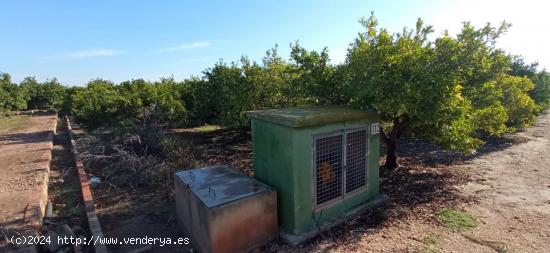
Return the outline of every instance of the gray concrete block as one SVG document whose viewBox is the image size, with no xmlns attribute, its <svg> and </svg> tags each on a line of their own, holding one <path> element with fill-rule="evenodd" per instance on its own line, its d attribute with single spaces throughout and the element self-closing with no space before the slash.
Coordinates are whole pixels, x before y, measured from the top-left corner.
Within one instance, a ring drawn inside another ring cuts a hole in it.
<svg viewBox="0 0 550 253">
<path fill-rule="evenodd" d="M 277 204 L 276 191 L 270 187 L 227 166 L 213 166 L 175 173 L 175 193 L 178 223 L 185 232 L 190 235 L 192 246 L 202 252 L 228 253 L 237 252 L 247 252 L 268 242 L 277 237 L 278 230 L 277 219 Z"/>
</svg>

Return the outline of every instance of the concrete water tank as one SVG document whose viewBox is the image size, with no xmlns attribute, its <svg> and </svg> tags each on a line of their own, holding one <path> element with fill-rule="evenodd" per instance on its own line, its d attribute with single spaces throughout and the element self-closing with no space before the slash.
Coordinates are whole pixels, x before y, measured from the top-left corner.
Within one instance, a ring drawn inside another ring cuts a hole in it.
<svg viewBox="0 0 550 253">
<path fill-rule="evenodd" d="M 183 229 L 190 237 L 192 246 L 202 252 L 228 253 L 237 252 L 247 252 L 270 241 L 278 236 L 276 190 L 228 166 L 212 166 L 203 168 L 179 172 L 175 174 L 175 196 L 178 222 Z"/>
</svg>

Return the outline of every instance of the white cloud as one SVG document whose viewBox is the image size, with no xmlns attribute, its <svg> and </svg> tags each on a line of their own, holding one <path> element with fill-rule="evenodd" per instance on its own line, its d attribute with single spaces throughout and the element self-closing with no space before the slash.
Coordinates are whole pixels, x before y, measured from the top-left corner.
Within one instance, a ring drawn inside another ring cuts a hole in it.
<svg viewBox="0 0 550 253">
<path fill-rule="evenodd" d="M 49 58 L 75 59 L 83 59 L 87 58 L 100 57 L 111 56 L 124 53 L 124 51 L 109 49 L 93 49 L 91 50 L 86 50 L 80 51 L 64 54 L 57 55 Z"/>
<path fill-rule="evenodd" d="M 164 48 L 159 50 L 159 52 L 163 53 L 170 52 L 187 50 L 199 48 L 209 47 L 211 44 L 208 42 L 203 41 L 199 41 L 197 42 L 189 43 L 185 43 L 177 46 Z"/>
</svg>

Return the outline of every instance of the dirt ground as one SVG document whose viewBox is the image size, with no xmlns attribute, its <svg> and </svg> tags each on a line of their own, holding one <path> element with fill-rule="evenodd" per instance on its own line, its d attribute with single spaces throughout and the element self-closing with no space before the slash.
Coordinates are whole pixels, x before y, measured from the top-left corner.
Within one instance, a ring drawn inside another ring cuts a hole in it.
<svg viewBox="0 0 550 253">
<path fill-rule="evenodd" d="M 474 238 L 473 240 L 461 241 L 453 241 L 443 247 L 447 251 L 452 251 L 456 252 L 473 247 L 484 246 L 484 251 L 497 250 L 504 252 L 550 252 L 550 114 L 546 114 L 538 119 L 536 126 L 516 135 L 520 137 L 527 138 L 527 142 L 511 146 L 503 150 L 485 155 L 471 161 L 459 167 L 472 175 L 472 181 L 462 187 L 460 191 L 462 194 L 476 196 L 476 203 L 465 205 L 464 208 L 481 219 L 482 224 L 470 233 L 465 234 L 464 238 Z"/>
<path fill-rule="evenodd" d="M 486 144 L 474 156 L 465 156 L 459 153 L 445 151 L 435 145 L 414 139 L 403 139 L 398 150 L 400 167 L 381 176 L 381 191 L 390 197 L 391 203 L 383 210 L 375 210 L 354 218 L 301 245 L 293 247 L 280 240 L 275 241 L 259 249 L 260 252 L 471 252 L 548 252 L 550 231 L 550 155 L 550 115 L 546 114 L 538 118 L 536 126 L 525 131 L 499 138 L 489 138 Z M 153 235 L 172 237 L 183 236 L 175 225 L 172 200 L 168 197 L 137 189 L 118 189 L 105 183 L 93 190 L 100 220 L 107 235 L 115 237 Z M 195 158 L 203 165 L 229 164 L 251 175 L 252 171 L 252 154 L 250 132 L 221 129 L 203 132 L 175 131 L 174 134 L 191 140 L 198 154 Z M 472 230 L 461 232 L 452 232 L 441 223 L 435 214 L 445 206 L 469 212 L 479 219 L 480 225 Z M 177 251 L 183 248 L 171 249 L 156 247 L 147 252 Z M 136 250 L 118 248 L 119 251 Z M 381 157 L 381 165 L 385 157 Z"/>
<path fill-rule="evenodd" d="M 146 188 L 118 187 L 103 178 L 102 183 L 96 186 L 92 186 L 92 193 L 97 215 L 101 225 L 104 236 L 108 238 L 116 238 L 121 241 L 125 238 L 169 238 L 174 241 L 186 237 L 179 229 L 175 220 L 175 206 L 174 202 L 170 197 L 155 191 L 150 188 Z M 111 244 L 106 246 L 110 252 L 146 252 L 150 253 L 157 252 L 190 252 L 191 248 L 186 245 L 142 245 L 120 244 Z M 85 132 L 76 124 L 72 124 L 73 129 L 75 134 L 75 138 L 79 152 L 83 155 L 88 151 L 81 142 L 89 135 Z M 94 176 L 94 171 L 86 168 L 89 177 Z"/>
<path fill-rule="evenodd" d="M 48 134 L 52 131 L 53 124 L 57 118 L 54 114 L 39 115 L 32 116 L 17 115 L 17 122 L 13 121 L 5 126 L 0 135 L 0 176 L 0 210 L 0 224 L 4 233 L 10 234 L 10 231 L 20 231 L 28 229 L 28 214 L 33 212 L 27 211 L 37 206 L 41 199 L 40 195 L 45 182 L 44 180 L 52 143 L 48 138 Z M 5 238 L 2 236 L 0 240 L 0 245 Z"/>
<path fill-rule="evenodd" d="M 484 252 L 548 252 L 550 245 L 550 113 L 539 117 L 535 126 L 525 131 L 499 138 L 489 138 L 486 145 L 479 149 L 477 155 L 467 156 L 443 150 L 435 145 L 413 139 L 403 139 L 398 150 L 400 167 L 381 176 L 381 191 L 390 197 L 391 203 L 383 210 L 374 210 L 352 219 L 299 246 L 293 247 L 280 240 L 275 241 L 257 250 L 263 252 Z M 26 206 L 20 199 L 26 199 L 23 195 L 38 183 L 33 175 L 34 164 L 41 162 L 42 157 L 37 152 L 48 149 L 44 144 L 48 128 L 56 117 L 39 115 L 32 117 L 23 116 L 17 121 L 10 122 L 0 137 L 0 169 L 4 176 L 0 178 L 0 197 L 7 197 L 0 202 L 3 225 L 19 225 Z M 120 189 L 105 182 L 94 190 L 94 200 L 106 237 L 132 237 L 151 236 L 176 238 L 185 236 L 178 229 L 175 222 L 173 202 L 170 197 L 142 189 Z M 194 157 L 203 165 L 226 163 L 252 175 L 252 168 L 250 131 L 219 130 L 199 132 L 177 132 L 173 133 L 192 141 L 198 155 Z M 443 226 L 437 217 L 436 212 L 445 206 L 467 211 L 479 219 L 481 225 L 469 231 L 453 232 Z M 188 247 L 147 247 L 133 246 L 109 248 L 117 252 L 130 251 L 159 252 L 188 250 Z M 55 158 L 52 163 L 53 177 L 50 187 L 62 181 L 63 169 L 70 166 Z M 53 150 L 54 154 L 64 151 L 65 143 L 58 138 Z M 66 206 L 53 195 L 54 203 L 58 203 L 60 212 L 65 209 L 70 214 L 72 203 Z M 61 169 L 58 173 L 56 163 Z"/>
<path fill-rule="evenodd" d="M 298 248 L 285 248 L 293 251 L 346 252 L 550 252 L 550 114 L 545 114 L 538 119 L 535 127 L 500 140 L 489 141 L 474 157 L 460 157 L 455 154 L 435 150 L 414 150 L 414 144 L 408 141 L 402 148 L 402 167 L 397 171 L 408 171 L 405 176 L 417 186 L 411 186 L 404 182 L 403 187 L 399 193 L 390 192 L 398 185 L 391 182 L 392 188 L 387 188 L 388 181 L 397 174 L 383 176 L 381 186 L 390 196 L 393 202 L 385 213 L 377 217 L 383 221 L 377 222 L 368 217 L 374 214 L 366 214 L 325 234 L 323 238 L 315 240 L 307 245 Z M 451 232 L 440 224 L 435 216 L 436 207 L 450 206 L 467 211 L 479 219 L 481 224 L 473 230 L 465 232 Z M 422 166 L 418 167 L 405 161 L 411 148 L 425 158 Z M 419 187 L 428 189 L 416 192 L 418 200 L 407 201 L 408 193 Z M 418 180 L 418 173 L 430 173 L 429 181 Z M 267 250 L 284 250 L 285 246 L 276 243 Z M 434 167 L 439 167 L 437 172 L 433 171 Z M 442 164 L 446 159 L 447 165 Z"/>
</svg>

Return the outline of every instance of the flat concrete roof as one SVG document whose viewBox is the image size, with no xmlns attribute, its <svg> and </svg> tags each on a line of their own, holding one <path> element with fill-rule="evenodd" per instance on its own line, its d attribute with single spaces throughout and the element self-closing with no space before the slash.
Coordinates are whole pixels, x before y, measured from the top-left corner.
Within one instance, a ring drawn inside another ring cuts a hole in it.
<svg viewBox="0 0 550 253">
<path fill-rule="evenodd" d="M 356 120 L 369 119 L 373 121 L 379 121 L 379 116 L 375 111 L 371 110 L 366 111 L 362 110 L 352 109 L 340 106 L 308 106 L 306 107 L 299 107 L 253 111 L 246 112 L 248 117 L 254 119 L 258 119 L 280 125 L 296 128 L 328 124 Z"/>
<path fill-rule="evenodd" d="M 177 172 L 176 176 L 180 178 L 203 203 L 209 208 L 221 205 L 250 196 L 272 190 L 271 188 L 255 179 L 244 174 L 237 170 L 225 165 L 212 166 L 185 171 Z"/>
</svg>

